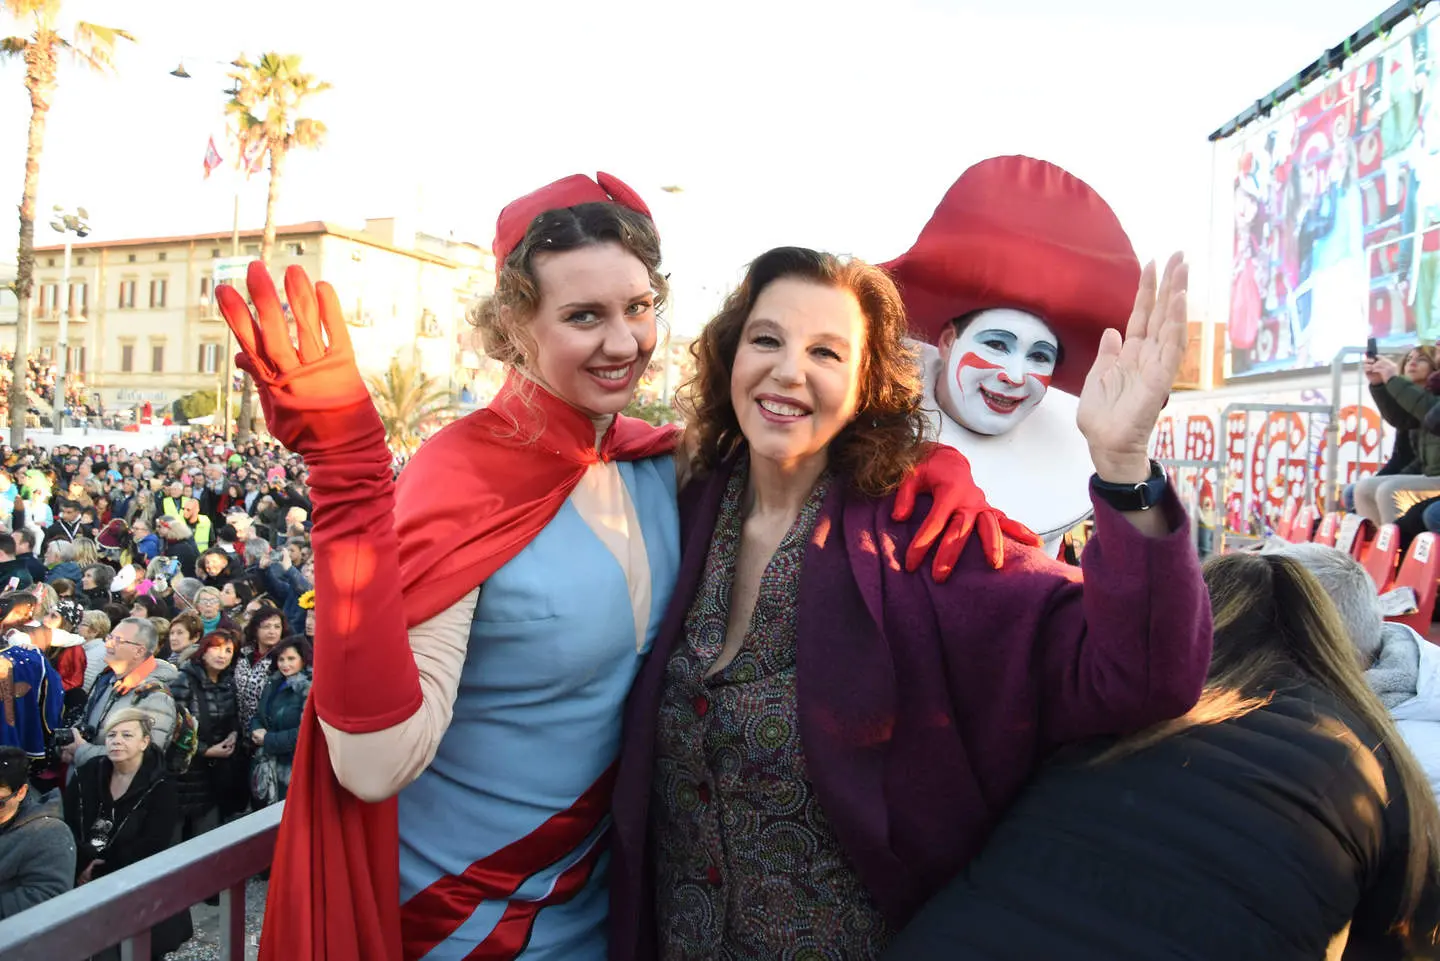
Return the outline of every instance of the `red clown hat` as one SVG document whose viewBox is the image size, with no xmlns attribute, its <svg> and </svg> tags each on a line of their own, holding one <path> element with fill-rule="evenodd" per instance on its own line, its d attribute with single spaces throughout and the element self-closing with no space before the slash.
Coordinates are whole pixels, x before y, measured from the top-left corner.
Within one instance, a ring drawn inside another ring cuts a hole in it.
<svg viewBox="0 0 1440 961">
<path fill-rule="evenodd" d="M 545 212 L 592 202 L 614 202 L 633 210 L 653 220 L 650 210 L 634 190 L 614 176 L 601 172 L 593 179 L 580 173 L 554 182 L 507 204 L 498 217 L 495 237 L 492 250 L 498 265 L 503 265 L 509 255 L 520 243 L 533 220 Z"/>
<path fill-rule="evenodd" d="M 1124 330 L 1137 292 L 1141 268 L 1129 239 L 1110 206 L 1087 184 L 1053 164 L 1021 155 L 987 159 L 965 171 L 947 192 L 909 252 L 882 266 L 893 275 L 904 298 L 912 334 L 934 344 L 949 321 L 980 310 L 1011 307 L 1043 319 L 1061 341 L 1062 355 L 1051 386 L 1077 396 L 1096 355 L 1101 334 L 1109 326 Z"/>
</svg>

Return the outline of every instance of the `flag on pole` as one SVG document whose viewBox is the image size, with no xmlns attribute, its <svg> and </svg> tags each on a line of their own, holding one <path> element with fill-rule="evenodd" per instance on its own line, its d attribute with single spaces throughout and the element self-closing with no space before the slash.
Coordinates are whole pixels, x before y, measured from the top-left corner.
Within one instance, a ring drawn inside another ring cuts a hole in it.
<svg viewBox="0 0 1440 961">
<path fill-rule="evenodd" d="M 266 151 L 263 139 L 257 137 L 250 140 L 242 149 L 241 163 L 247 178 L 260 172 L 263 168 Z"/>
<path fill-rule="evenodd" d="M 223 163 L 223 159 L 219 154 L 212 135 L 209 139 L 206 152 L 204 159 L 204 176 L 207 180 L 212 172 Z"/>
</svg>

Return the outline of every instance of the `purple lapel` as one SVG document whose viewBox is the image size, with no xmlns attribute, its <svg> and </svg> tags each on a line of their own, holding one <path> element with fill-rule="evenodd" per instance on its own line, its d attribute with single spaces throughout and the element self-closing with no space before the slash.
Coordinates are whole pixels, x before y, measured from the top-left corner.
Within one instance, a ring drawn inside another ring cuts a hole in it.
<svg viewBox="0 0 1440 961">
<path fill-rule="evenodd" d="M 909 873 L 891 848 L 873 845 L 873 839 L 889 837 L 886 766 L 898 710 L 896 670 L 883 624 L 882 565 L 895 561 L 888 544 L 875 544 L 873 514 L 884 505 L 849 493 L 846 484 L 837 482 L 827 497 L 805 558 L 798 601 L 797 682 L 799 719 L 807 769 L 822 808 L 862 879 L 886 878 L 907 889 Z M 905 912 L 900 906 L 912 903 L 907 890 L 872 890 L 881 908 L 893 920 Z"/>
<path fill-rule="evenodd" d="M 640 960 L 655 957 L 652 880 L 647 847 L 648 815 L 658 717 L 666 664 L 672 651 L 683 637 L 685 617 L 701 582 L 726 486 L 734 466 L 731 460 L 706 479 L 693 481 L 680 495 L 681 564 L 673 594 L 654 643 L 634 683 L 626 705 L 621 759 L 612 801 L 610 957 Z"/>
</svg>

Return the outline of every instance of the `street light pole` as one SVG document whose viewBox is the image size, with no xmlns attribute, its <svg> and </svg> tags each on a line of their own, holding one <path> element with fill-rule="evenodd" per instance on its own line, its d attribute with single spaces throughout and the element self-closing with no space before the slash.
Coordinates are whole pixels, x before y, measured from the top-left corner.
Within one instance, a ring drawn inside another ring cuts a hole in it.
<svg viewBox="0 0 1440 961">
<path fill-rule="evenodd" d="M 72 254 L 72 234 L 84 238 L 90 231 L 87 211 L 82 207 L 78 207 L 73 214 L 58 205 L 54 209 L 55 218 L 49 226 L 64 235 L 64 257 L 60 289 L 64 298 L 64 303 L 60 314 L 57 347 L 58 354 L 53 409 L 53 430 L 57 437 L 64 433 L 68 394 L 67 380 L 68 370 L 68 326 L 73 300 L 70 285 Z"/>
</svg>

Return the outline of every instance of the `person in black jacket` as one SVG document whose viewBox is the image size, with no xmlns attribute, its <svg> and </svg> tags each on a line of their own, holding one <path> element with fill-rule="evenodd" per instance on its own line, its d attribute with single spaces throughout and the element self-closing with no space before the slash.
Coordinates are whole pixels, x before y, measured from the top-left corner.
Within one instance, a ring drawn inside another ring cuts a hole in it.
<svg viewBox="0 0 1440 961">
<path fill-rule="evenodd" d="M 1388 359 L 1377 361 L 1366 361 L 1364 366 L 1371 396 L 1383 420 L 1395 429 L 1396 434 L 1390 458 L 1375 474 L 1347 486 L 1342 492 L 1343 502 L 1348 509 L 1377 520 L 1378 508 L 1375 503 L 1379 485 L 1387 478 L 1425 474 L 1420 449 L 1420 420 L 1400 403 L 1386 385 L 1386 371 L 1396 369 Z M 1399 367 L 1400 374 L 1412 383 L 1424 387 L 1429 379 L 1440 367 L 1433 347 L 1415 347 L 1406 354 Z"/>
<path fill-rule="evenodd" d="M 179 799 L 175 782 L 167 776 L 161 750 L 150 742 L 150 715 L 137 709 L 125 709 L 112 714 L 105 731 L 106 753 L 81 765 L 64 792 L 64 811 L 77 847 L 77 885 L 82 885 L 169 849 L 178 839 Z M 194 932 L 188 909 L 153 927 L 151 957 L 157 961 L 189 939 Z M 118 947 L 95 957 L 119 959 Z"/>
<path fill-rule="evenodd" d="M 895 937 L 883 961 L 992 961 L 1051 958 L 1081 961 L 1182 958 L 1197 961 L 1430 958 L 1437 955 L 1440 816 L 1423 773 L 1365 680 L 1335 609 L 1313 577 L 1292 559 L 1278 554 L 1228 554 L 1210 561 L 1205 568 L 1214 614 L 1214 655 L 1206 692 L 1190 714 L 1127 738 L 1078 748 L 1042 771 L 997 827 L 984 850 Z"/>
<path fill-rule="evenodd" d="M 199 552 L 189 525 L 181 517 L 168 515 L 156 521 L 156 532 L 164 542 L 164 555 L 179 559 L 182 576 L 195 577 Z"/>
<path fill-rule="evenodd" d="M 181 665 L 178 679 L 170 686 L 178 704 L 185 704 L 198 723 L 198 746 L 189 770 L 178 777 L 183 839 L 188 840 L 218 826 L 222 820 L 242 811 L 248 801 L 246 736 L 240 726 L 234 671 L 235 640 L 226 631 L 204 635 L 194 654 Z"/>
</svg>

